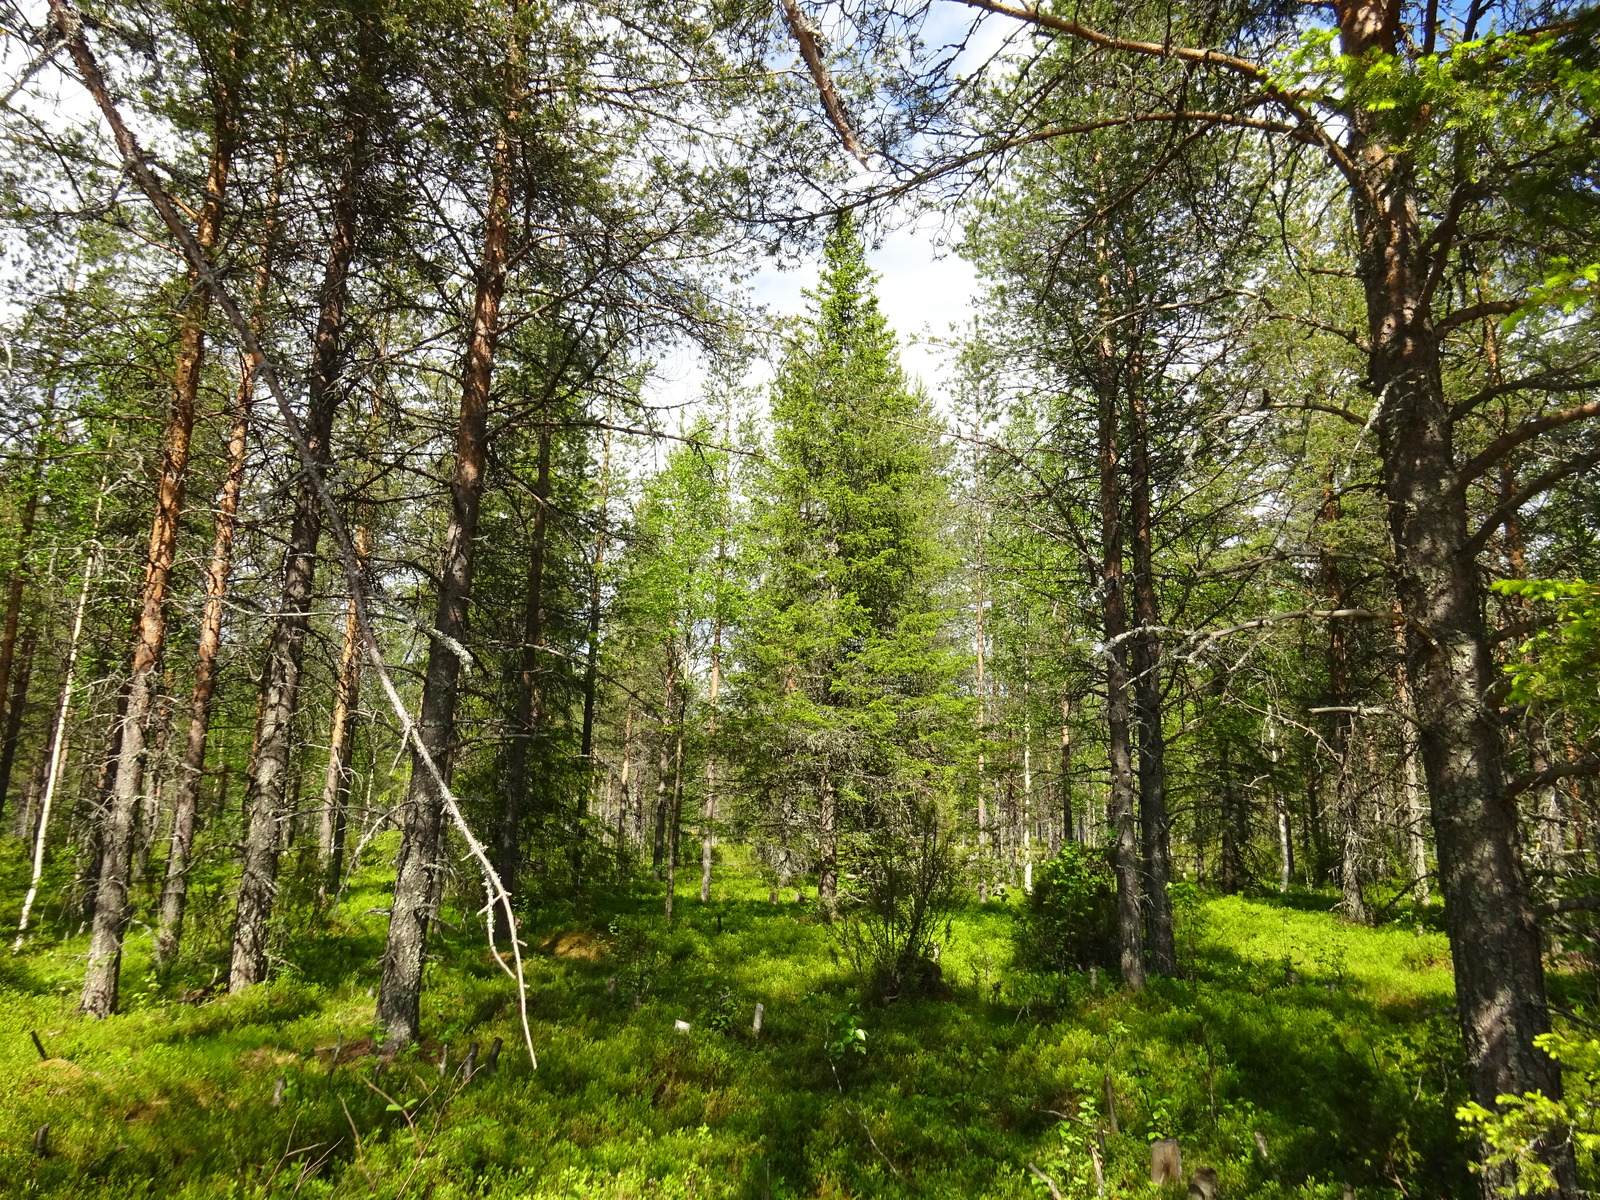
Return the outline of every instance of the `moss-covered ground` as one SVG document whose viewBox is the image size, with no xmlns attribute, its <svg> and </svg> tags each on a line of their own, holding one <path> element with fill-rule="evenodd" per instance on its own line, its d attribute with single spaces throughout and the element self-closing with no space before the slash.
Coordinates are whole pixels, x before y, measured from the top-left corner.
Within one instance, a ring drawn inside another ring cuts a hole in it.
<svg viewBox="0 0 1600 1200">
<path fill-rule="evenodd" d="M 1342 926 L 1319 898 L 1199 898 L 1186 908 L 1183 975 L 1130 997 L 1104 977 L 1031 975 L 1012 961 L 1014 898 L 958 911 L 940 945 L 948 998 L 865 1006 L 826 925 L 790 891 L 775 905 L 762 885 L 726 864 L 709 907 L 686 881 L 673 926 L 661 919 L 658 884 L 605 890 L 529 916 L 529 994 L 537 1071 L 520 1046 L 513 987 L 488 956 L 478 927 L 446 928 L 428 973 L 425 1045 L 388 1059 L 370 1042 L 382 931 L 383 876 L 373 873 L 320 932 L 286 931 L 276 980 L 239 996 L 201 994 L 220 962 L 194 961 L 168 981 L 150 976 L 148 929 L 130 933 L 122 1015 L 96 1024 L 74 1014 L 86 939 L 56 915 L 18 956 L 0 949 L 0 1187 L 4 1195 L 215 1197 L 926 1197 L 1048 1196 L 1031 1164 L 1067 1197 L 1095 1196 L 1093 1158 L 1099 1156 L 1109 1197 L 1184 1195 L 1148 1183 L 1149 1141 L 1175 1136 L 1185 1168 L 1215 1167 L 1224 1197 L 1338 1197 L 1348 1182 L 1360 1197 L 1458 1197 L 1472 1189 L 1453 1112 L 1463 1093 L 1446 939 L 1413 919 L 1373 931 Z M 505 1041 L 497 1072 L 464 1080 L 458 1065 L 474 1041 L 481 1061 L 495 1036 Z M 6 864 L 6 918 L 14 922 L 13 864 Z M 760 1036 L 750 1030 L 756 1003 L 765 1006 Z"/>
</svg>

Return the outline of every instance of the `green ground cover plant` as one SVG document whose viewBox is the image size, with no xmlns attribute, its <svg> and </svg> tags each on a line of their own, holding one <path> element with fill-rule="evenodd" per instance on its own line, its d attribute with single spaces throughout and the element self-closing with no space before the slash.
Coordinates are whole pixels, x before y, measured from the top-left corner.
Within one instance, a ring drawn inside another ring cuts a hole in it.
<svg viewBox="0 0 1600 1200">
<path fill-rule="evenodd" d="M 728 889 L 708 906 L 685 890 L 669 925 L 655 884 L 593 888 L 581 925 L 571 901 L 529 914 L 531 1006 L 539 1069 L 519 1051 L 513 989 L 488 956 L 479 930 L 451 912 L 426 984 L 423 1043 L 390 1058 L 377 1052 L 373 1037 L 376 947 L 382 935 L 380 874 L 364 878 L 321 932 L 296 942 L 271 983 L 230 997 L 206 991 L 210 968 L 196 961 L 165 981 L 148 971 L 149 937 L 130 937 L 132 978 L 150 980 L 119 1016 L 97 1023 L 74 1013 L 84 936 L 42 937 L 0 965 L 0 1193 L 23 1196 L 844 1197 L 1023 1197 L 1048 1195 L 1044 1175 L 1067 1197 L 1094 1197 L 1096 1157 L 1111 1197 L 1165 1194 L 1148 1183 L 1149 1141 L 1177 1137 L 1187 1168 L 1214 1166 L 1226 1196 L 1338 1197 L 1347 1181 L 1364 1197 L 1457 1197 L 1470 1187 L 1455 1109 L 1464 1097 L 1445 937 L 1423 923 L 1352 929 L 1325 910 L 1332 897 L 1194 897 L 1183 974 L 1130 996 L 1105 972 L 1032 970 L 1016 950 L 1025 896 L 959 906 L 940 935 L 940 965 L 949 996 L 875 1005 L 828 922 L 789 893 L 776 905 L 753 869 L 721 862 Z M 469 1080 L 462 1065 L 475 1042 L 477 1072 Z M 755 1003 L 765 1006 L 759 1036 L 751 1028 Z"/>
</svg>

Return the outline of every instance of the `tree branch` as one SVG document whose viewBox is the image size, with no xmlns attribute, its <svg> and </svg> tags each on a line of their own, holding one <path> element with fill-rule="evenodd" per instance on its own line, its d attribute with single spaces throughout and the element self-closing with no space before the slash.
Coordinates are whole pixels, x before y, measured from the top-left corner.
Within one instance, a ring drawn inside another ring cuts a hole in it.
<svg viewBox="0 0 1600 1200">
<path fill-rule="evenodd" d="M 1460 479 L 1465 483 L 1485 473 L 1514 448 L 1552 429 L 1578 422 L 1600 415 L 1600 399 L 1525 421 L 1497 436 L 1462 468 Z M 1600 381 L 1588 381 L 1590 386 L 1600 386 Z"/>
<path fill-rule="evenodd" d="M 1493 510 L 1463 548 L 1463 552 L 1474 556 L 1480 552 L 1494 531 L 1517 513 L 1524 504 L 1568 478 L 1600 463 L 1600 450 L 1595 450 L 1569 459 L 1557 464 L 1532 480 Z"/>
<path fill-rule="evenodd" d="M 1483 302 L 1458 309 L 1435 323 L 1435 334 L 1441 336 L 1454 329 L 1489 316 L 1504 316 L 1515 312 L 1522 306 L 1519 302 L 1508 300 Z"/>
<path fill-rule="evenodd" d="M 1600 386 L 1600 378 L 1571 379 L 1571 372 L 1594 361 L 1596 355 L 1588 355 L 1572 366 L 1486 386 L 1470 397 L 1452 406 L 1449 419 L 1454 423 L 1487 402 L 1500 396 L 1528 390 L 1541 390 L 1553 392 L 1572 392 L 1589 390 Z"/>
<path fill-rule="evenodd" d="M 1600 754 L 1589 754 L 1582 758 L 1552 766 L 1540 771 L 1530 771 L 1518 776 L 1502 794 L 1502 801 L 1508 801 L 1527 791 L 1568 778 L 1600 775 Z"/>
<path fill-rule="evenodd" d="M 799 8 L 797 0 L 781 0 L 786 21 L 816 85 L 826 113 L 837 131 L 844 146 L 866 170 L 871 170 L 868 156 L 855 137 L 832 77 L 821 56 L 814 31 Z"/>
</svg>

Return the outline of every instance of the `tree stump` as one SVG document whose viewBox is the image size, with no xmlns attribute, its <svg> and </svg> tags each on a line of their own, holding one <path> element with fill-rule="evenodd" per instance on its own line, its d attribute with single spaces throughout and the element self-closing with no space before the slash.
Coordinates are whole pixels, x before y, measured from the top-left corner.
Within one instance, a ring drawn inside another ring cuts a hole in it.
<svg viewBox="0 0 1600 1200">
<path fill-rule="evenodd" d="M 1163 1138 L 1151 1143 L 1150 1179 L 1153 1184 L 1182 1183 L 1181 1151 L 1175 1138 Z"/>
<path fill-rule="evenodd" d="M 1217 1171 L 1209 1167 L 1201 1167 L 1194 1172 L 1189 1181 L 1188 1200 L 1218 1200 L 1219 1195 Z"/>
</svg>

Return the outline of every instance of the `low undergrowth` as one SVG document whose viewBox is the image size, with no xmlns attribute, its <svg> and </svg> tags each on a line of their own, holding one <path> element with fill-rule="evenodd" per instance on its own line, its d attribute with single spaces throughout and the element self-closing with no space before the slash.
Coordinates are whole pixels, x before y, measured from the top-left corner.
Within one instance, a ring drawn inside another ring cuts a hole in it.
<svg viewBox="0 0 1600 1200">
<path fill-rule="evenodd" d="M 330 932 L 294 943 L 272 983 L 235 997 L 206 992 L 215 964 L 199 959 L 165 981 L 149 972 L 147 932 L 130 936 L 126 1013 L 97 1024 L 73 1013 L 85 939 L 62 925 L 0 965 L 0 1193 L 11 1194 L 195 1197 L 326 1196 L 538 1197 L 1029 1197 L 1049 1194 L 1030 1164 L 1069 1197 L 1093 1197 L 1097 1156 L 1111 1197 L 1165 1194 L 1148 1183 L 1149 1141 L 1175 1136 L 1186 1168 L 1215 1167 L 1226 1197 L 1338 1197 L 1348 1181 L 1361 1197 L 1455 1197 L 1470 1191 L 1454 1109 L 1464 1097 L 1445 938 L 1420 924 L 1352 930 L 1313 906 L 1231 897 L 1194 899 L 1184 949 L 1184 974 L 1129 997 L 1102 972 L 1030 973 L 1013 960 L 1017 899 L 959 908 L 938 939 L 945 998 L 871 1005 L 827 925 L 808 904 L 770 902 L 766 888 L 725 863 L 712 906 L 684 891 L 675 925 L 662 921 L 658 888 L 636 886 L 529 917 L 531 1006 L 538 1070 L 520 1046 L 513 991 L 470 924 L 443 929 L 424 1000 L 427 1043 L 390 1059 L 375 1052 L 372 997 L 382 931 L 380 875 L 346 897 Z M 461 1066 L 473 1042 L 481 1069 L 469 1081 Z M 493 1073 L 481 1068 L 496 1037 L 504 1045 Z"/>
</svg>

